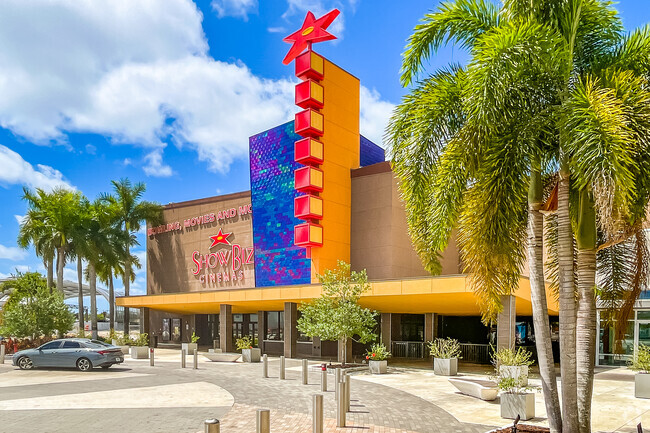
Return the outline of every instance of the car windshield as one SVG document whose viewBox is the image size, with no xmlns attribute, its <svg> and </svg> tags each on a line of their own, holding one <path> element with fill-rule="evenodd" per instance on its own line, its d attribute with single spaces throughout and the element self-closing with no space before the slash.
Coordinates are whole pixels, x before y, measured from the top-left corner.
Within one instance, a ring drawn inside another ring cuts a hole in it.
<svg viewBox="0 0 650 433">
<path fill-rule="evenodd" d="M 96 344 L 96 345 L 100 345 L 105 347 L 109 347 L 112 345 L 105 342 L 103 342 L 99 340 L 90 340 L 90 342 Z"/>
</svg>

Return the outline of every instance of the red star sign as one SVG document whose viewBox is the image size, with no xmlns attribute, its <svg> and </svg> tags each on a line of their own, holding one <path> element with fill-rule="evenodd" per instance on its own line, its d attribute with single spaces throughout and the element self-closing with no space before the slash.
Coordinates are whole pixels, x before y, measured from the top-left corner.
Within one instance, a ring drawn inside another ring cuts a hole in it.
<svg viewBox="0 0 650 433">
<path fill-rule="evenodd" d="M 210 236 L 211 240 L 212 238 L 212 243 L 210 247 L 211 248 L 215 247 L 216 245 L 221 244 L 231 245 L 229 241 L 226 239 L 233 233 L 229 233 L 223 234 L 221 227 L 217 235 Z"/>
<path fill-rule="evenodd" d="M 294 43 L 282 62 L 286 65 L 295 59 L 305 48 L 310 47 L 312 43 L 336 39 L 336 37 L 326 31 L 329 26 L 340 13 L 339 9 L 335 9 L 316 20 L 313 13 L 309 11 L 303 23 L 302 28 L 283 39 L 286 43 Z"/>
</svg>

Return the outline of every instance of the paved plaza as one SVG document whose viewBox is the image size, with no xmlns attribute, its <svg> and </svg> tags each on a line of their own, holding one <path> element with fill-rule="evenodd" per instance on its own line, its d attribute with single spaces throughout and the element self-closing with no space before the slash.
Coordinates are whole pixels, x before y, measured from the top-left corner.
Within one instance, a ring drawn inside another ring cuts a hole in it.
<svg viewBox="0 0 650 433">
<path fill-rule="evenodd" d="M 120 367 L 83 373 L 72 370 L 45 370 L 21 371 L 7 363 L 0 365 L 0 432 L 80 432 L 93 430 L 112 432 L 201 432 L 203 420 L 216 417 L 221 420 L 221 432 L 255 433 L 255 413 L 258 408 L 271 409 L 271 432 L 302 433 L 311 432 L 311 405 L 313 395 L 320 392 L 320 373 L 313 362 L 309 385 L 302 385 L 300 378 L 300 360 L 287 360 L 287 380 L 278 380 L 279 362 L 277 358 L 269 361 L 269 378 L 262 379 L 262 364 L 212 363 L 201 358 L 198 371 L 192 369 L 192 357 L 187 357 L 187 369 L 180 369 L 180 353 L 174 350 L 161 349 L 156 352 L 156 367 L 149 367 L 149 360 L 127 360 Z M 329 374 L 329 389 L 324 398 L 326 432 L 418 432 L 488 432 L 492 427 L 508 424 L 499 415 L 498 403 L 481 401 L 457 393 L 445 378 L 434 376 L 431 371 L 413 368 L 392 368 L 388 375 L 370 375 L 361 370 L 352 376 L 351 411 L 348 415 L 348 428 L 337 430 L 335 421 L 334 376 Z M 597 377 L 594 401 L 594 431 L 611 431 L 632 432 L 632 426 L 640 420 L 650 425 L 650 403 L 634 398 L 632 376 L 623 370 L 602 371 Z M 542 397 L 539 393 L 535 423 L 545 423 Z"/>
</svg>

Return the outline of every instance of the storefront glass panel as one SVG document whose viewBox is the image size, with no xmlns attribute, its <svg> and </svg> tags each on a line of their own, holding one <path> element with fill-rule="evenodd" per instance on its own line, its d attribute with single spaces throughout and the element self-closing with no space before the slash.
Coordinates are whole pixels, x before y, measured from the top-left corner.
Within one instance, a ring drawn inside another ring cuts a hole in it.
<svg viewBox="0 0 650 433">
<path fill-rule="evenodd" d="M 600 320 L 599 332 L 598 351 L 599 354 L 597 364 L 603 366 L 620 366 L 627 365 L 628 360 L 634 355 L 634 321 L 629 321 L 623 339 L 620 343 L 620 350 L 617 351 L 614 325 Z"/>
<path fill-rule="evenodd" d="M 266 340 L 270 340 L 283 341 L 284 319 L 284 311 L 278 312 L 266 312 Z"/>
</svg>

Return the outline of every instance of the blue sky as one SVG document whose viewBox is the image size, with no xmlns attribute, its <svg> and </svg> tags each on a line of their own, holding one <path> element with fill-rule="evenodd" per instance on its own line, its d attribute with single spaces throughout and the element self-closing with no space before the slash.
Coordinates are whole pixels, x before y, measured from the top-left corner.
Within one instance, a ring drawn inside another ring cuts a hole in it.
<svg viewBox="0 0 650 433">
<path fill-rule="evenodd" d="M 63 184 L 81 191 L 91 198 L 110 190 L 110 180 L 124 177 L 147 183 L 146 199 L 164 204 L 249 189 L 247 137 L 293 118 L 293 68 L 280 63 L 289 47 L 282 38 L 300 27 L 307 9 L 319 16 L 337 6 L 342 13 L 329 29 L 340 39 L 316 45 L 316 50 L 361 79 L 361 132 L 380 145 L 383 128 L 392 108 L 405 92 L 398 82 L 401 51 L 418 20 L 440 2 L 429 0 L 197 0 L 111 0 L 80 1 L 76 0 L 3 0 L 0 4 L 0 242 L 0 278 L 18 270 L 42 270 L 42 265 L 32 250 L 22 251 L 16 247 L 19 220 L 27 208 L 20 198 L 23 186 L 49 188 Z M 627 30 L 650 22 L 647 0 L 623 0 L 618 4 Z M 430 62 L 432 68 L 466 60 L 466 53 L 447 47 Z M 145 293 L 145 273 L 141 269 L 133 286 L 133 294 Z M 66 266 L 66 279 L 77 278 L 72 265 Z M 144 236 L 139 237 L 142 245 L 136 249 L 144 264 Z"/>
</svg>

